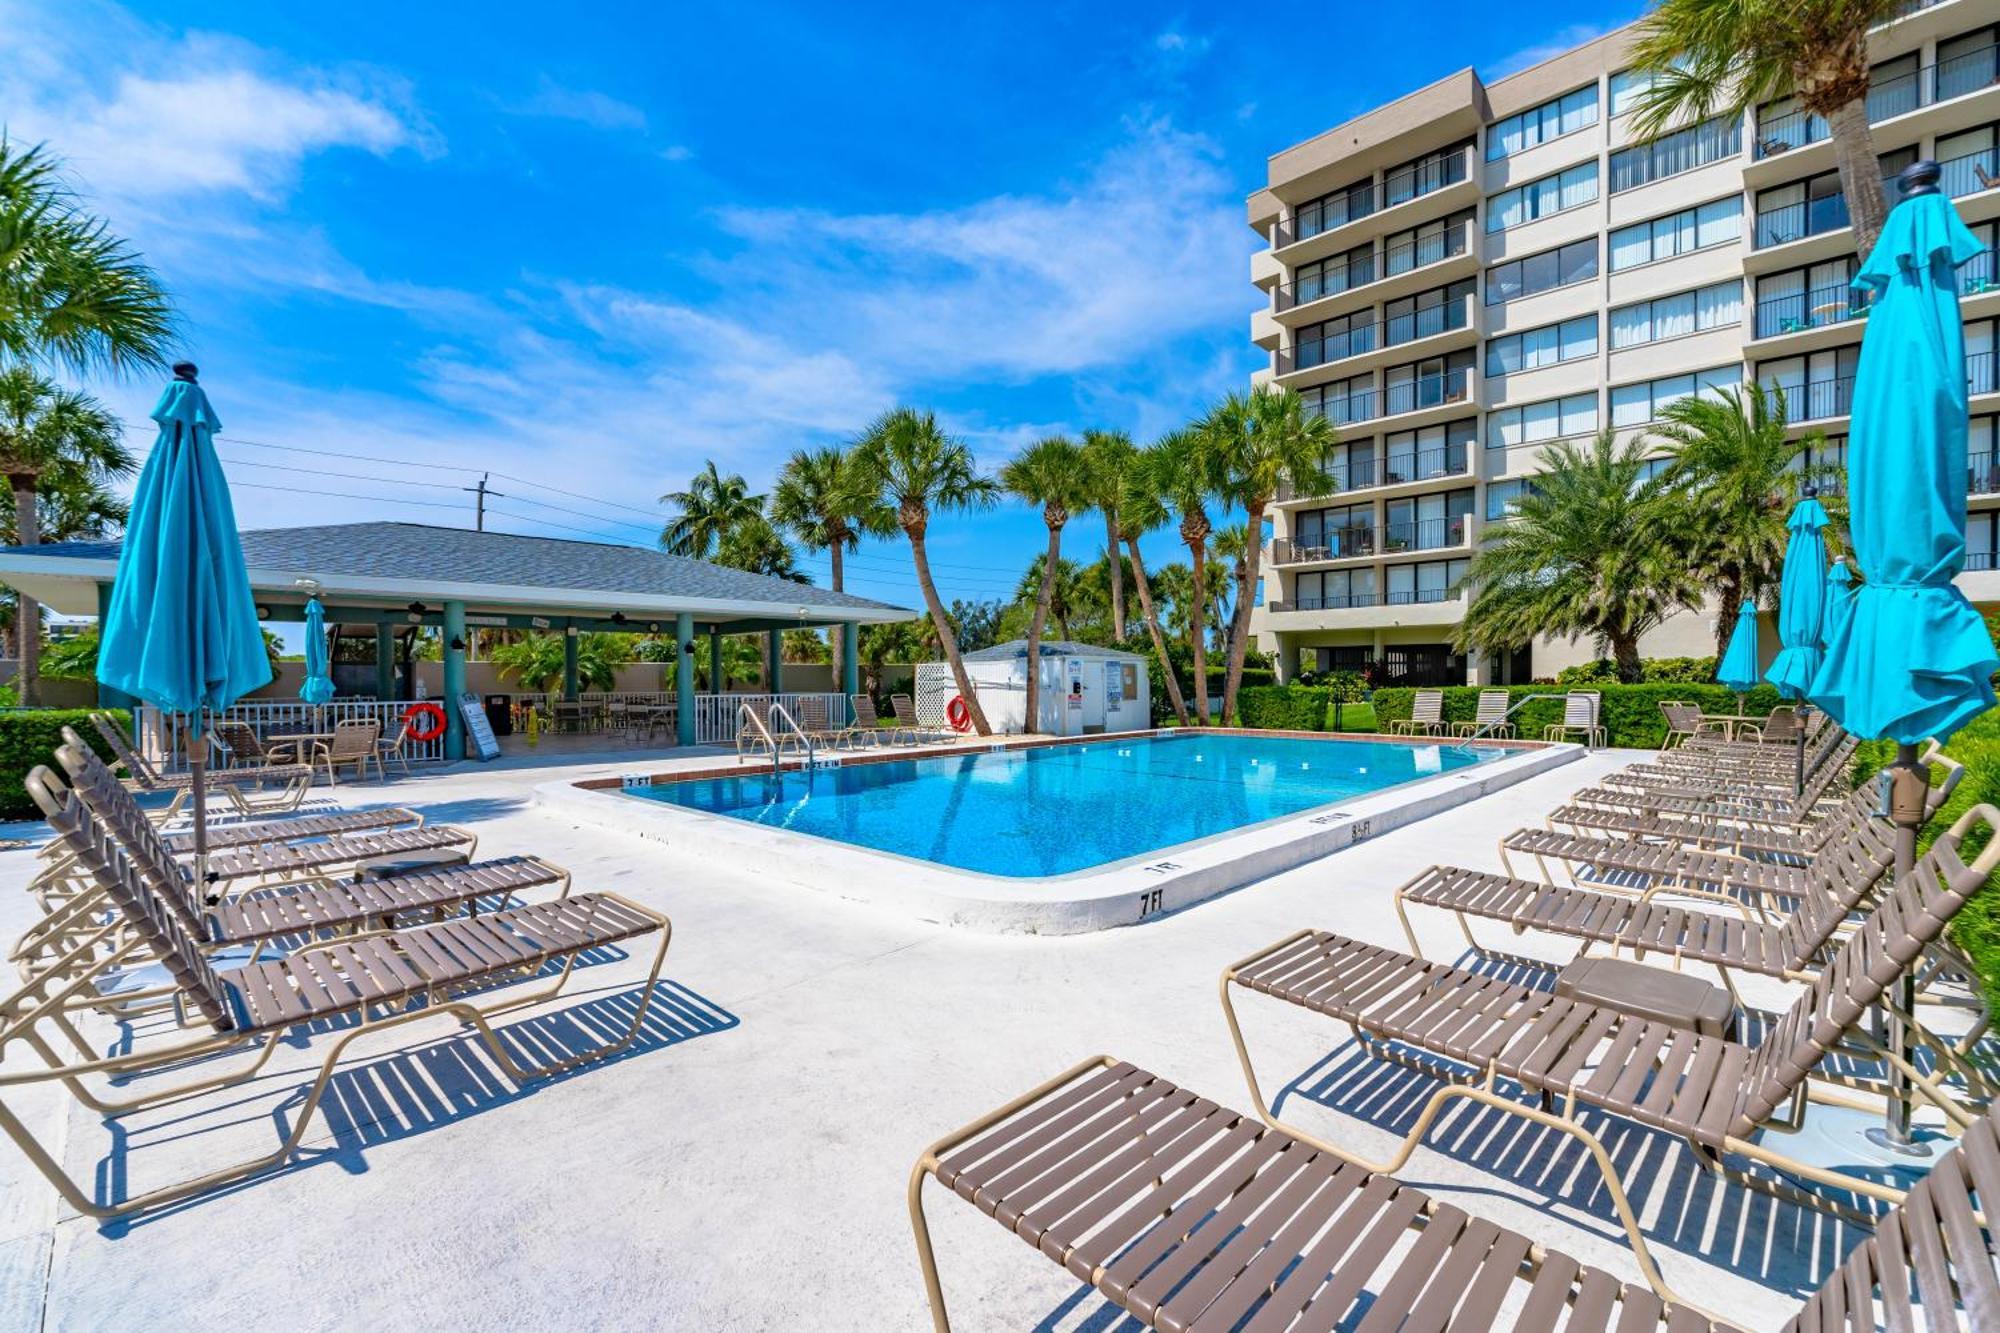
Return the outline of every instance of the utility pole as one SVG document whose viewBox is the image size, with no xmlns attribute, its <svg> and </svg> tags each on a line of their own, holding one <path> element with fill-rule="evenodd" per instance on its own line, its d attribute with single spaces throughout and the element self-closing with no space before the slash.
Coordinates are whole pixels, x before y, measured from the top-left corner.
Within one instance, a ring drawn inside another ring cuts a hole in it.
<svg viewBox="0 0 2000 1333">
<path fill-rule="evenodd" d="M 483 532 L 484 528 L 485 505 L 488 497 L 505 498 L 504 493 L 490 491 L 488 484 L 490 473 L 484 473 L 476 486 L 461 489 L 476 495 L 476 530 Z"/>
</svg>

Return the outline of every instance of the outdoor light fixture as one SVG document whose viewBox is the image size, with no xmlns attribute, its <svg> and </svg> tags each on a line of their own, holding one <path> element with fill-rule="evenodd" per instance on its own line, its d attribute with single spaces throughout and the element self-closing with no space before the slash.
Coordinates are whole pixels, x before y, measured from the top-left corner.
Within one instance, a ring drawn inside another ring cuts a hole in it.
<svg viewBox="0 0 2000 1333">
<path fill-rule="evenodd" d="M 691 656 L 696 652 L 697 648 L 696 644 L 692 639 L 681 643 L 681 649 L 683 653 Z"/>
<path fill-rule="evenodd" d="M 622 626 L 626 623 L 627 617 L 622 612 L 614 612 L 609 618 L 611 622 Z"/>
<path fill-rule="evenodd" d="M 660 629 L 659 622 L 650 620 L 647 624 L 647 629 L 650 634 L 657 634 Z"/>
<path fill-rule="evenodd" d="M 451 650 L 456 651 L 466 651 L 467 645 L 460 636 L 453 636 L 448 645 Z"/>
</svg>

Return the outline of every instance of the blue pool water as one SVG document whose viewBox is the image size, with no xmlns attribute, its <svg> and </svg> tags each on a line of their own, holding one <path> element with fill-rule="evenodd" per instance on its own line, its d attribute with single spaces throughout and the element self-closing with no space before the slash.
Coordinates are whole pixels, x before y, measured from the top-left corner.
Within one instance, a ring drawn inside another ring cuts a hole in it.
<svg viewBox="0 0 2000 1333">
<path fill-rule="evenodd" d="M 866 764 L 687 781 L 630 789 L 626 794 L 968 870 L 1010 877 L 1048 877 L 1112 863 L 1481 762 L 1502 752 L 1484 746 L 1469 752 L 1449 745 L 1191 735 L 1114 738 L 1040 748 Z"/>
</svg>

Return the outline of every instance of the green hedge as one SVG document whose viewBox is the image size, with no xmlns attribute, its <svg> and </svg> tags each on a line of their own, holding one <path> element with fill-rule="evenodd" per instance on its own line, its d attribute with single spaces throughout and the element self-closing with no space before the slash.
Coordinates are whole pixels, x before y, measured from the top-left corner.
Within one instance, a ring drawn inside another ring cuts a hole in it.
<svg viewBox="0 0 2000 1333">
<path fill-rule="evenodd" d="M 1712 656 L 1644 659 L 1641 664 L 1641 683 L 1681 683 L 1706 684 L 1715 682 L 1718 658 Z M 1556 684 L 1565 688 L 1620 683 L 1616 663 L 1610 659 L 1597 660 L 1561 669 L 1554 678 Z"/>
<path fill-rule="evenodd" d="M 1333 693 L 1329 688 L 1298 686 L 1245 686 L 1239 691 L 1238 702 L 1240 725 L 1251 728 L 1287 730 L 1319 731 L 1325 728 Z"/>
<path fill-rule="evenodd" d="M 1665 737 L 1665 720 L 1658 705 L 1663 701 L 1695 702 L 1707 713 L 1737 713 L 1737 693 L 1712 684 L 1683 684 L 1608 685 L 1594 687 L 1602 696 L 1601 722 L 1613 747 L 1656 748 Z M 1545 726 L 1560 721 L 1564 705 L 1558 696 L 1526 704 L 1513 717 L 1519 738 L 1540 740 Z M 1381 727 L 1409 718 L 1416 690 L 1409 688 L 1376 689 L 1373 701 Z M 1474 719 L 1479 695 L 1484 687 L 1445 687 L 1444 716 L 1447 722 Z M 1762 684 L 1745 695 L 1743 712 L 1761 716 L 1767 714 L 1781 701 L 1774 688 Z M 1532 695 L 1560 695 L 1551 686 L 1508 686 L 1508 692 L 1515 700 Z"/>
<path fill-rule="evenodd" d="M 38 764 L 54 765 L 54 749 L 62 742 L 61 727 L 70 726 L 109 759 L 110 755 L 89 723 L 90 709 L 43 709 L 0 712 L 0 819 L 39 818 L 41 812 L 25 790 L 25 776 Z M 130 726 L 129 714 L 115 713 L 122 725 Z"/>
</svg>

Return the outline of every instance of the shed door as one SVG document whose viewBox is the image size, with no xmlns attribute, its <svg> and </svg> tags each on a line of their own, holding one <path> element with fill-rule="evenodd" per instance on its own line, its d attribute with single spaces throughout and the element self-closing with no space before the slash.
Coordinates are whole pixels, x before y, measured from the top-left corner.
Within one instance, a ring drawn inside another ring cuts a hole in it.
<svg viewBox="0 0 2000 1333">
<path fill-rule="evenodd" d="M 1104 675 L 1104 662 L 1097 660 L 1071 658 L 1069 662 L 1069 717 L 1074 726 L 1065 729 L 1070 732 L 1103 732 L 1106 722 Z"/>
</svg>

